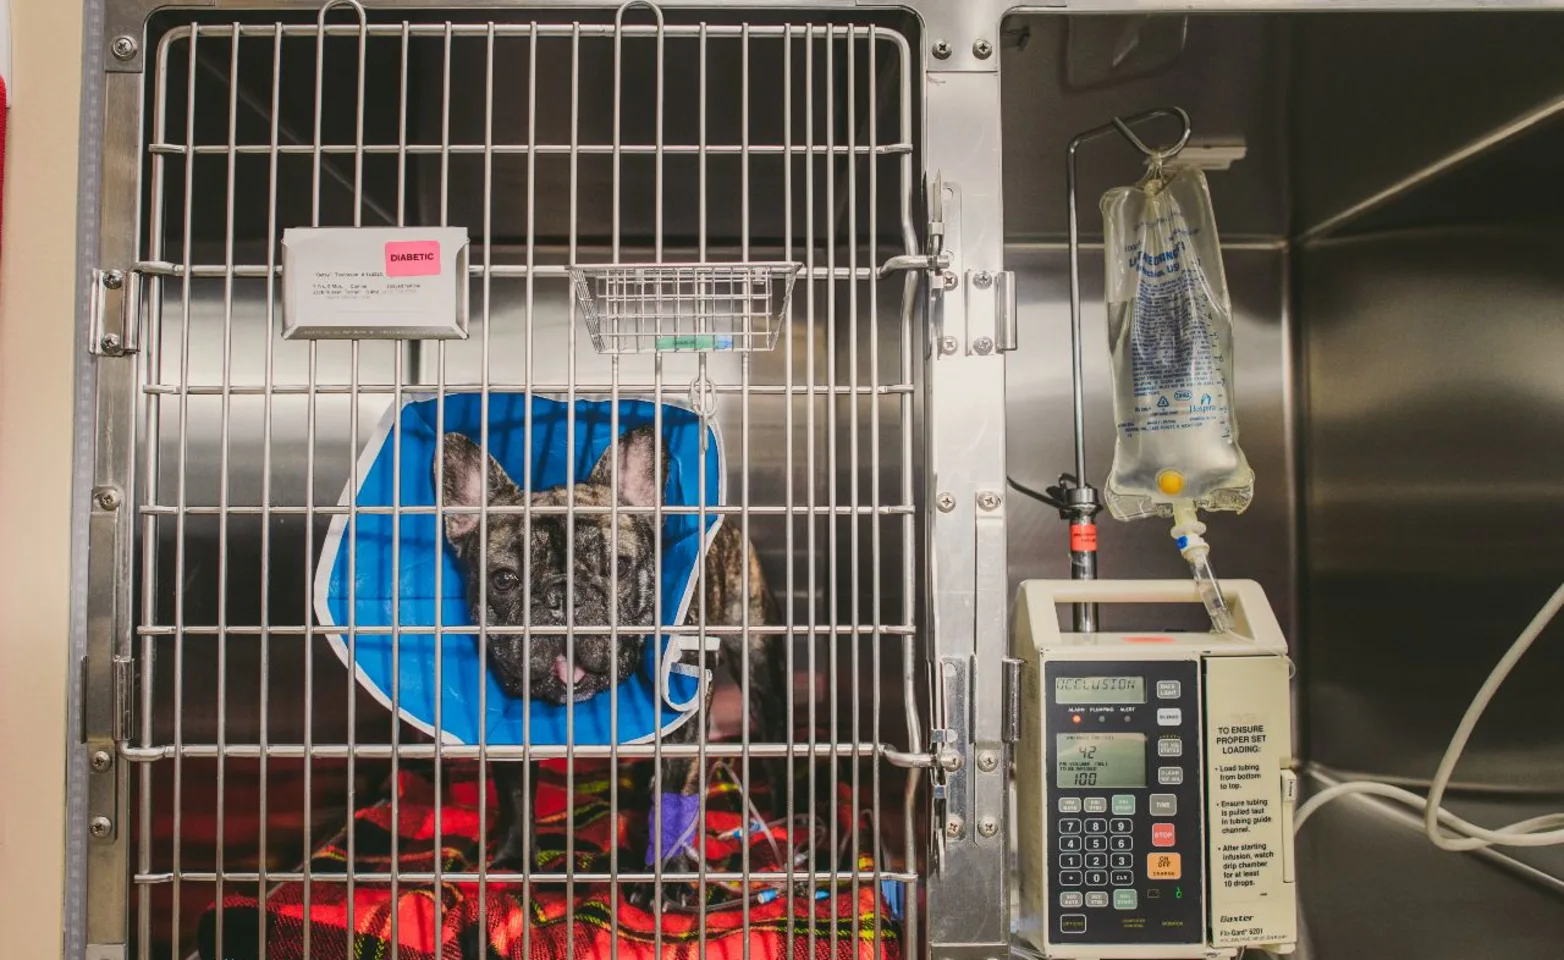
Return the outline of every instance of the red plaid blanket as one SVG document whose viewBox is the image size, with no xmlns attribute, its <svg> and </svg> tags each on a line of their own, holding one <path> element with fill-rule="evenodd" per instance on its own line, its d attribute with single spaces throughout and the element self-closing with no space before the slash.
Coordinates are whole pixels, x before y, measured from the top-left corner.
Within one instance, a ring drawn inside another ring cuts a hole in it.
<svg viewBox="0 0 1564 960">
<path fill-rule="evenodd" d="M 314 960 L 390 957 L 394 914 L 400 957 L 410 960 L 488 960 L 646 960 L 699 957 L 703 941 L 699 910 L 666 908 L 661 919 L 629 903 L 619 885 L 578 881 L 569 897 L 563 884 L 535 885 L 524 901 L 521 883 L 491 882 L 483 894 L 484 929 L 480 932 L 479 886 L 475 883 L 443 882 L 439 888 L 402 881 L 393 900 L 389 882 L 358 881 L 350 899 L 345 881 L 347 835 L 345 830 L 314 853 L 307 911 L 302 883 L 280 884 L 261 904 L 253 897 L 232 896 L 210 909 L 200 922 L 199 951 L 204 960 L 244 960 L 263 956 L 271 960 L 303 957 L 306 937 Z M 750 960 L 899 958 L 899 928 L 879 885 L 869 881 L 829 887 L 824 879 L 814 890 L 796 884 L 792 896 L 782 895 L 777 885 L 756 885 L 767 892 L 751 897 L 747 929 L 737 890 L 708 886 L 704 928 L 705 957 L 743 959 L 747 942 Z M 435 873 L 435 793 L 430 779 L 404 770 L 397 785 L 396 822 L 389 796 L 356 812 L 353 820 L 356 873 Z M 643 872 L 646 800 L 622 779 L 617 822 L 610 815 L 607 767 L 602 763 L 576 763 L 574 864 L 578 873 L 610 873 L 610 844 L 618 847 L 621 872 Z M 440 808 L 441 872 L 475 873 L 479 831 L 478 788 L 474 767 L 448 769 Z M 730 780 L 713 775 L 708 796 L 705 847 L 709 871 L 741 870 L 742 797 Z M 563 767 L 537 770 L 537 857 L 541 872 L 564 872 L 567 791 Z M 774 849 L 788 850 L 785 828 L 751 831 L 750 870 L 759 873 L 779 871 Z M 492 783 L 488 792 L 490 842 L 498 840 Z M 867 850 L 855 859 L 860 872 L 875 869 Z M 839 826 L 851 818 L 849 796 L 837 810 Z M 222 911 L 224 948 L 216 950 L 217 912 Z M 640 848 L 629 838 L 640 830 Z M 861 837 L 872 848 L 871 831 Z"/>
</svg>

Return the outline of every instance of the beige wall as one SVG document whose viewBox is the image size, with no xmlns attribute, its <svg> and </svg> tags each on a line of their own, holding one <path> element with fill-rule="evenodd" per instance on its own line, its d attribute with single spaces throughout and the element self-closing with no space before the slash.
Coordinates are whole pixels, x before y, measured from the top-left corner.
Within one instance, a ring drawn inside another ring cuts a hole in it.
<svg viewBox="0 0 1564 960">
<path fill-rule="evenodd" d="M 0 934 L 0 955 L 18 960 L 60 957 L 64 829 L 64 759 L 71 463 L 76 192 L 81 49 L 81 4 L 70 0 L 11 0 L 15 98 L 8 118 L 4 181 L 3 249 L 0 253 L 0 732 Z"/>
</svg>

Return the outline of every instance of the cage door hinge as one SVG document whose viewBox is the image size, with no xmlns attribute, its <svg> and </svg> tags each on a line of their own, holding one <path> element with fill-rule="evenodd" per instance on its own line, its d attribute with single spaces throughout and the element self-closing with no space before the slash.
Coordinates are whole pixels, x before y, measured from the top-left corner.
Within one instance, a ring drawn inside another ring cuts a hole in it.
<svg viewBox="0 0 1564 960">
<path fill-rule="evenodd" d="M 100 356 L 119 357 L 136 353 L 139 348 L 139 338 L 142 283 L 140 274 L 133 270 L 101 269 L 92 271 L 92 287 L 90 301 L 90 353 Z"/>
<path fill-rule="evenodd" d="M 113 661 L 113 709 L 111 725 L 111 737 L 117 746 L 124 745 L 130 741 L 134 730 L 134 712 L 135 698 L 134 694 L 135 668 L 134 658 L 128 656 L 114 656 Z"/>
<path fill-rule="evenodd" d="M 1013 658 L 1007 658 L 1002 661 L 1003 678 L 1002 691 L 1002 743 L 1011 744 L 1019 743 L 1021 730 L 1022 660 Z"/>
</svg>

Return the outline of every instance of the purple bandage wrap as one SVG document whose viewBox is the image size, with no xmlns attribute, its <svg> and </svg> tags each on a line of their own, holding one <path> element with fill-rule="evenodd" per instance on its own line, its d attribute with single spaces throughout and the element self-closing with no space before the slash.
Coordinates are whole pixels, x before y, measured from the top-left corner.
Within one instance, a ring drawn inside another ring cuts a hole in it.
<svg viewBox="0 0 1564 960">
<path fill-rule="evenodd" d="M 694 835 L 699 814 L 700 798 L 697 794 L 662 793 L 651 816 L 660 819 L 663 856 L 661 860 L 665 861 L 683 851 Z M 657 862 L 657 823 L 654 819 L 649 825 L 650 833 L 646 855 L 646 863 L 649 867 Z"/>
</svg>

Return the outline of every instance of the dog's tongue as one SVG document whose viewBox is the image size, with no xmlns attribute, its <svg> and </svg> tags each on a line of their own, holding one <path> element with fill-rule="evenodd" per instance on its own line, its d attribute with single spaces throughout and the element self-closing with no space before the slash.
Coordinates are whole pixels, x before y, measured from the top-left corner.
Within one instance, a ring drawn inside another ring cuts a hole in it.
<svg viewBox="0 0 1564 960">
<path fill-rule="evenodd" d="M 586 670 L 578 664 L 574 668 L 573 677 L 568 663 L 565 657 L 561 656 L 556 658 L 553 665 L 553 674 L 567 687 L 572 687 L 586 676 Z"/>
</svg>

